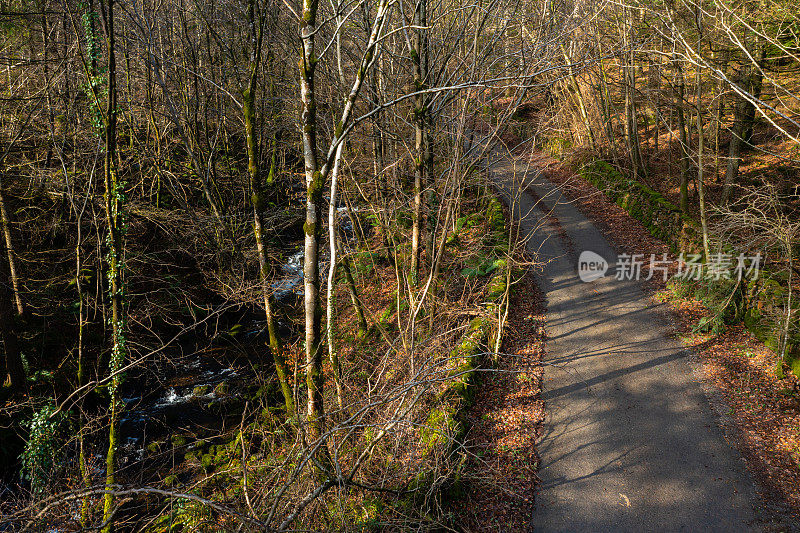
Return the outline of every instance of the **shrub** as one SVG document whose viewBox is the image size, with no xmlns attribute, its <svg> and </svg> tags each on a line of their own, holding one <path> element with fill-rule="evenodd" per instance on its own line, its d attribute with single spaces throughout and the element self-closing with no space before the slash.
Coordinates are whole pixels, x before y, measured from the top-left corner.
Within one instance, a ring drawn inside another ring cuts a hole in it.
<svg viewBox="0 0 800 533">
<path fill-rule="evenodd" d="M 30 480 L 31 490 L 34 494 L 39 494 L 46 486 L 52 475 L 53 469 L 58 462 L 57 455 L 61 447 L 59 436 L 61 426 L 65 418 L 64 413 L 58 412 L 55 403 L 49 403 L 35 412 L 31 420 L 26 424 L 29 429 L 29 436 L 21 457 L 23 474 L 24 478 Z"/>
</svg>

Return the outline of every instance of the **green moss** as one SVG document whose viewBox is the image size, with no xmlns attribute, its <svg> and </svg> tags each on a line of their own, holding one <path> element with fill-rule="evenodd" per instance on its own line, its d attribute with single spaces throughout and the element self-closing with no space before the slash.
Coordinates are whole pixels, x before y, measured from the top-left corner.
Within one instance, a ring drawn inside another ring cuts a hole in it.
<svg viewBox="0 0 800 533">
<path fill-rule="evenodd" d="M 505 219 L 503 215 L 502 204 L 496 197 L 492 197 L 487 208 L 486 215 L 486 219 L 492 229 L 496 231 L 503 231 L 505 227 Z"/>
<path fill-rule="evenodd" d="M 263 197 L 257 193 L 253 193 L 251 196 L 251 202 L 255 209 L 259 211 L 263 210 L 265 206 L 265 202 Z"/>
<path fill-rule="evenodd" d="M 487 285 L 486 290 L 487 299 L 491 301 L 498 299 L 505 293 L 507 286 L 505 273 L 503 268 L 500 273 L 494 276 Z"/>
<path fill-rule="evenodd" d="M 356 515 L 356 524 L 371 527 L 375 526 L 375 531 L 381 531 L 380 527 L 383 522 L 380 520 L 384 505 L 381 500 L 373 497 L 374 498 L 367 498 L 362 501 Z"/>
<path fill-rule="evenodd" d="M 231 455 L 228 450 L 228 449 L 223 446 L 217 448 L 216 452 L 213 457 L 213 463 L 217 466 L 225 465 L 231 461 Z M 233 441 L 234 449 L 238 446 L 238 441 Z"/>
<path fill-rule="evenodd" d="M 460 425 L 454 416 L 453 407 L 447 404 L 443 404 L 431 410 L 424 425 L 420 430 L 420 443 L 426 453 L 429 453 L 437 447 L 446 445 L 458 434 Z"/>
<path fill-rule="evenodd" d="M 191 444 L 191 449 L 194 450 L 201 450 L 207 446 L 208 442 L 204 439 L 199 439 L 197 440 Z"/>
<path fill-rule="evenodd" d="M 322 175 L 319 171 L 315 171 L 312 176 L 311 182 L 307 184 L 307 193 L 309 197 L 314 198 L 321 196 L 324 183 Z"/>
<path fill-rule="evenodd" d="M 393 314 L 396 308 L 396 298 L 393 298 L 389 305 L 380 316 L 380 322 L 384 323 L 388 323 L 392 314 Z"/>
</svg>

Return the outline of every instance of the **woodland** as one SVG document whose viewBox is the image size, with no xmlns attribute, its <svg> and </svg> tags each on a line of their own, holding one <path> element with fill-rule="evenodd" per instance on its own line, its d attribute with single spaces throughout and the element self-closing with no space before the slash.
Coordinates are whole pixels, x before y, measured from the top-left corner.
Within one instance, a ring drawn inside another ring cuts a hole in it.
<svg viewBox="0 0 800 533">
<path fill-rule="evenodd" d="M 534 264 L 485 163 L 491 153 L 532 154 L 557 162 L 578 177 L 594 173 L 622 197 L 631 191 L 669 208 L 669 221 L 628 197 L 618 201 L 654 232 L 678 238 L 675 251 L 695 251 L 707 260 L 722 249 L 764 254 L 762 283 L 703 285 L 717 311 L 697 327 L 710 331 L 745 322 L 777 355 L 776 373 L 794 382 L 800 374 L 800 262 L 800 22 L 797 4 L 784 0 L 74 0 L 0 0 L 0 378 L 0 531 L 144 531 L 435 530 L 461 527 L 452 503 L 469 490 L 462 409 L 502 348 L 516 281 Z"/>
</svg>

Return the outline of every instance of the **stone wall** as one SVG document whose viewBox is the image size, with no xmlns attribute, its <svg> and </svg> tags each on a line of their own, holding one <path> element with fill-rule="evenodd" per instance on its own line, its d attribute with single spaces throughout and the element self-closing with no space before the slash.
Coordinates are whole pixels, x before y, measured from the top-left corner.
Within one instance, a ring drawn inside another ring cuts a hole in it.
<svg viewBox="0 0 800 533">
<path fill-rule="evenodd" d="M 583 166 L 579 174 L 644 225 L 653 236 L 667 243 L 674 253 L 702 253 L 702 235 L 698 224 L 682 214 L 680 209 L 657 192 L 637 181 L 624 176 L 608 162 L 596 160 Z M 787 274 L 763 270 L 758 279 L 736 288 L 730 283 L 705 280 L 696 283 L 697 292 L 705 293 L 739 291 L 732 294 L 733 305 L 726 297 L 724 309 L 717 310 L 727 322 L 742 321 L 755 336 L 775 351 L 780 350 L 782 325 L 780 317 L 785 315 L 788 291 Z M 793 373 L 800 377 L 800 297 L 794 295 L 793 318 L 786 361 Z"/>
</svg>

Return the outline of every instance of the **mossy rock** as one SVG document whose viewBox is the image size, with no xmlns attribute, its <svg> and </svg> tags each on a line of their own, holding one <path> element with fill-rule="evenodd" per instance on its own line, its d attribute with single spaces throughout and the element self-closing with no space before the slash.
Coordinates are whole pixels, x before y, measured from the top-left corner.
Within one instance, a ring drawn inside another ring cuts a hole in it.
<svg viewBox="0 0 800 533">
<path fill-rule="evenodd" d="M 190 447 L 191 450 L 200 450 L 204 448 L 208 445 L 208 442 L 204 439 L 198 439 L 191 444 Z"/>
<path fill-rule="evenodd" d="M 486 290 L 486 295 L 488 300 L 495 300 L 501 297 L 505 292 L 507 287 L 506 282 L 506 277 L 505 273 L 501 273 L 501 274 L 494 276 L 487 285 Z"/>
<path fill-rule="evenodd" d="M 173 474 L 171 474 L 164 478 L 163 483 L 166 486 L 170 487 L 174 487 L 178 485 L 178 479 L 177 475 Z"/>
<path fill-rule="evenodd" d="M 469 328 L 480 336 L 484 336 L 487 334 L 491 324 L 490 323 L 489 319 L 484 316 L 478 316 L 473 318 L 470 322 Z M 470 335 L 473 337 L 476 335 Z"/>
<path fill-rule="evenodd" d="M 221 466 L 226 464 L 231 461 L 231 456 L 228 451 L 224 446 L 219 446 L 214 456 L 213 463 L 216 466 Z M 236 443 L 234 441 L 234 446 Z"/>
<path fill-rule="evenodd" d="M 196 397 L 208 395 L 210 388 L 210 386 L 206 384 L 207 385 L 199 385 L 193 388 L 192 395 Z"/>
<path fill-rule="evenodd" d="M 431 410 L 424 425 L 420 430 L 420 443 L 426 453 L 432 452 L 436 447 L 448 445 L 460 432 L 461 427 L 459 422 L 455 419 L 453 406 L 444 403 Z"/>
<path fill-rule="evenodd" d="M 430 487 L 434 480 L 433 474 L 432 472 L 423 470 L 414 475 L 408 483 L 406 489 L 412 498 L 427 492 L 428 487 Z"/>
<path fill-rule="evenodd" d="M 230 386 L 227 382 L 223 381 L 218 384 L 214 387 L 213 391 L 216 396 L 225 396 L 229 394 L 230 390 Z"/>
<path fill-rule="evenodd" d="M 496 197 L 492 197 L 486 211 L 486 219 L 490 227 L 495 231 L 503 231 L 505 227 L 505 219 L 503 215 L 502 204 Z"/>
<path fill-rule="evenodd" d="M 215 456 L 210 453 L 202 456 L 200 461 L 202 467 L 204 471 L 208 473 L 208 472 L 212 471 L 215 465 Z"/>
<path fill-rule="evenodd" d="M 149 452 L 154 454 L 159 452 L 161 451 L 161 447 L 165 444 L 165 441 L 161 440 L 157 440 L 159 441 L 153 441 L 147 444 L 146 449 Z"/>
<path fill-rule="evenodd" d="M 186 446 L 190 439 L 182 435 L 172 435 L 170 439 L 171 443 L 174 447 L 181 447 Z"/>
<path fill-rule="evenodd" d="M 443 402 L 453 402 L 457 404 L 471 405 L 474 399 L 474 388 L 472 385 L 471 372 L 475 368 L 468 365 L 464 365 L 453 371 L 453 375 L 458 375 L 453 381 L 439 396 L 438 401 Z M 459 372 L 465 372 L 459 376 Z"/>
<path fill-rule="evenodd" d="M 786 363 L 790 370 L 796 377 L 800 378 L 800 345 L 788 345 L 787 350 Z"/>
</svg>

